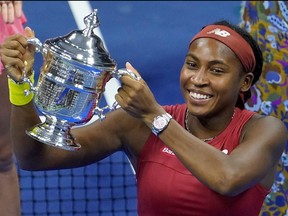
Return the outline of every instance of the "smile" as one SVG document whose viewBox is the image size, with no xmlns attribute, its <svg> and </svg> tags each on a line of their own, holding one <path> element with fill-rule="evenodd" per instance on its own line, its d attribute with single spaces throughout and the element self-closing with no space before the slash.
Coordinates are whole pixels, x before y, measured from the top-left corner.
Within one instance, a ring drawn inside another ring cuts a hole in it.
<svg viewBox="0 0 288 216">
<path fill-rule="evenodd" d="M 208 99 L 212 97 L 211 95 L 202 94 L 193 92 L 189 92 L 190 97 L 191 97 L 198 100 L 204 100 Z"/>
</svg>

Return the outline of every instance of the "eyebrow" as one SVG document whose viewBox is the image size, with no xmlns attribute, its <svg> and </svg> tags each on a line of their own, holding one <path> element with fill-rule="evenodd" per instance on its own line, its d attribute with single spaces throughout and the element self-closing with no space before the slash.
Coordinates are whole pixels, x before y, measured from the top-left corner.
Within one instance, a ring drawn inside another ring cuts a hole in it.
<svg viewBox="0 0 288 216">
<path fill-rule="evenodd" d="M 224 65 L 228 66 L 224 61 L 220 60 L 211 60 L 213 61 L 209 61 L 209 65 L 221 64 Z M 186 58 L 189 57 L 191 57 L 197 61 L 199 61 L 199 57 L 198 59 L 194 54 L 190 53 L 189 52 L 186 56 Z"/>
</svg>

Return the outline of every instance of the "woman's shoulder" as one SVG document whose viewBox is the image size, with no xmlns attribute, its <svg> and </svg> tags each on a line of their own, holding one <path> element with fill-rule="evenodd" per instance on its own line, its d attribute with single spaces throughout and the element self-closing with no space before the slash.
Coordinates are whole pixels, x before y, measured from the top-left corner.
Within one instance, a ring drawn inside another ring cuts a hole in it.
<svg viewBox="0 0 288 216">
<path fill-rule="evenodd" d="M 278 125 L 283 127 L 286 128 L 286 127 L 283 121 L 278 118 L 271 115 L 266 115 L 260 114 L 256 112 L 245 109 L 239 111 L 241 116 L 248 116 L 248 118 L 250 117 L 249 121 L 247 121 L 247 124 L 263 124 L 266 126 Z"/>
<path fill-rule="evenodd" d="M 286 130 L 286 127 L 283 121 L 278 118 L 271 115 L 265 115 L 253 112 L 254 113 L 251 119 L 251 122 L 254 122 L 255 124 L 259 123 L 257 124 L 264 124 L 265 126 L 268 125 L 266 126 L 279 125 L 280 127 L 284 127 Z M 249 112 L 251 112 L 250 110 Z"/>
<path fill-rule="evenodd" d="M 244 127 L 244 130 L 252 136 L 253 134 L 256 136 L 260 136 L 264 138 L 273 140 L 273 139 L 277 140 L 281 143 L 286 143 L 288 137 L 287 128 L 283 121 L 276 117 L 269 115 L 264 115 L 256 113 L 254 113 L 254 114 Z"/>
</svg>

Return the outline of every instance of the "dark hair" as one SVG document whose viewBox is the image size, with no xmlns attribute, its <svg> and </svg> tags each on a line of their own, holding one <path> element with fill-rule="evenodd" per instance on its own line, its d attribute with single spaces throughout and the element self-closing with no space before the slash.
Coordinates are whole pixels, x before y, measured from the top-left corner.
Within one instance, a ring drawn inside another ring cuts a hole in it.
<svg viewBox="0 0 288 216">
<path fill-rule="evenodd" d="M 255 58 L 256 63 L 254 71 L 251 72 L 254 74 L 254 78 L 252 82 L 252 85 L 254 85 L 259 79 L 261 75 L 263 66 L 263 57 L 262 52 L 258 44 L 254 39 L 247 31 L 243 29 L 239 26 L 232 24 L 225 20 L 221 20 L 223 21 L 218 21 L 212 24 L 217 25 L 222 25 L 226 26 L 230 28 L 236 32 L 243 37 L 251 47 L 253 51 Z M 244 100 L 243 102 L 241 98 L 238 99 L 236 106 L 238 106 L 243 109 L 244 108 L 244 104 L 251 96 L 251 91 L 248 91 L 244 93 Z"/>
</svg>

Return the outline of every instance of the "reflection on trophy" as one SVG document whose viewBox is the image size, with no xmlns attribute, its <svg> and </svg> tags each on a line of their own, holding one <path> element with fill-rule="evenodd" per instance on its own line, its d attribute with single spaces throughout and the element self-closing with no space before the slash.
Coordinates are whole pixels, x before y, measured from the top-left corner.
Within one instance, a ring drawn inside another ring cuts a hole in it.
<svg viewBox="0 0 288 216">
<path fill-rule="evenodd" d="M 30 84 L 31 90 L 24 92 L 27 96 L 32 90 L 35 94 L 34 99 L 35 106 L 46 118 L 45 122 L 39 124 L 31 128 L 26 130 L 26 133 L 33 138 L 43 143 L 53 146 L 68 150 L 76 150 L 80 148 L 80 144 L 76 142 L 70 132 L 72 126 L 82 125 L 88 122 L 94 115 L 98 115 L 101 120 L 105 117 L 102 111 L 116 109 L 116 103 L 111 107 L 98 108 L 98 104 L 105 89 L 105 85 L 112 77 L 119 78 L 126 73 L 136 79 L 139 79 L 133 73 L 125 69 L 117 70 L 115 61 L 110 57 L 109 53 L 105 50 L 102 40 L 92 31 L 99 26 L 99 22 L 96 9 L 91 14 L 84 18 L 84 22 L 87 27 L 83 30 L 75 30 L 64 36 L 46 40 L 43 45 L 37 38 L 29 39 L 27 43 L 34 44 L 36 48 L 36 52 L 40 52 L 43 56 L 43 63 L 36 87 L 35 88 L 27 77 L 23 79 Z"/>
</svg>

